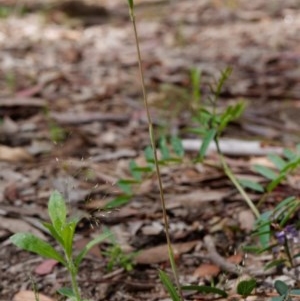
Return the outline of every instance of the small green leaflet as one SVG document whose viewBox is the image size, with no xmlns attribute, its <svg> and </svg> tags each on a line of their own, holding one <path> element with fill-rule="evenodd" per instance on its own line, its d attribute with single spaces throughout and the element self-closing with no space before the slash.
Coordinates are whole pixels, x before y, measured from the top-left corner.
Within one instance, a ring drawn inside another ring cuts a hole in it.
<svg viewBox="0 0 300 301">
<path fill-rule="evenodd" d="M 166 139 L 165 137 L 161 137 L 159 141 L 159 147 L 163 162 L 164 160 L 168 160 L 170 157 L 170 153 L 168 148 Z"/>
<path fill-rule="evenodd" d="M 105 209 L 110 209 L 117 208 L 128 203 L 132 197 L 132 195 L 122 195 L 118 197 L 117 197 L 111 201 L 106 204 L 104 208 Z"/>
<path fill-rule="evenodd" d="M 278 176 L 278 174 L 276 173 L 271 169 L 265 166 L 259 165 L 254 165 L 254 170 L 259 173 L 266 178 L 270 180 L 275 180 Z"/>
<path fill-rule="evenodd" d="M 172 136 L 170 141 L 173 149 L 176 155 L 180 157 L 183 157 L 185 152 L 184 151 L 184 150 L 181 139 L 176 136 Z"/>
<path fill-rule="evenodd" d="M 275 154 L 269 154 L 268 157 L 271 162 L 275 165 L 277 169 L 282 170 L 286 165 L 288 163 L 279 156 Z"/>
<path fill-rule="evenodd" d="M 244 298 L 250 295 L 253 290 L 256 286 L 256 280 L 252 278 L 252 279 L 242 281 L 238 283 L 237 289 L 237 293 L 243 296 Z"/>
<path fill-rule="evenodd" d="M 210 130 L 206 132 L 205 136 L 203 138 L 202 144 L 200 149 L 199 152 L 199 156 L 201 160 L 204 159 L 205 156 L 208 148 L 211 142 L 215 137 L 216 133 L 216 130 L 214 129 L 210 129 Z"/>
<path fill-rule="evenodd" d="M 256 182 L 250 180 L 244 179 L 238 179 L 239 182 L 244 188 L 248 188 L 253 190 L 259 192 L 263 193 L 264 191 L 264 190 L 263 186 Z"/>
</svg>

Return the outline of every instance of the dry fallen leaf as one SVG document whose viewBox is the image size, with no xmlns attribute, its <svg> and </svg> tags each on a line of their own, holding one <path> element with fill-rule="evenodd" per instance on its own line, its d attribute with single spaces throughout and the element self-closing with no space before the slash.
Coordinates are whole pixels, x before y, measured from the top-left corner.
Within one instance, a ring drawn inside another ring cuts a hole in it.
<svg viewBox="0 0 300 301">
<path fill-rule="evenodd" d="M 241 263 L 243 259 L 243 254 L 239 253 L 235 254 L 227 258 L 226 260 L 231 263 L 236 264 L 237 264 L 237 265 Z"/>
<path fill-rule="evenodd" d="M 19 147 L 10 147 L 2 145 L 0 145 L 0 161 L 19 162 L 19 161 L 24 162 L 33 161 L 33 157 L 23 148 Z"/>
<path fill-rule="evenodd" d="M 220 269 L 217 265 L 207 263 L 203 263 L 194 271 L 193 276 L 199 278 L 204 278 L 209 279 L 216 276 L 220 273 L 221 270 Z"/>
<path fill-rule="evenodd" d="M 11 218 L 1 217 L 0 222 L 0 228 L 6 229 L 12 233 L 26 232 L 31 233 L 38 237 L 42 239 L 46 239 L 46 236 L 40 231 L 23 220 Z"/>
<path fill-rule="evenodd" d="M 191 207 L 195 208 L 195 206 L 203 206 L 203 202 L 219 201 L 231 194 L 231 190 L 229 189 L 217 190 L 201 189 L 197 189 L 192 192 L 188 193 L 180 194 L 166 194 L 166 205 L 169 210 L 169 206 L 172 206 L 174 208 L 175 204 L 178 206 L 182 206 Z"/>
<path fill-rule="evenodd" d="M 255 219 L 253 212 L 250 210 L 243 210 L 238 214 L 238 218 L 239 224 L 241 229 L 248 233 L 252 231 L 254 227 Z"/>
<path fill-rule="evenodd" d="M 51 273 L 56 265 L 58 264 L 58 261 L 51 259 L 47 259 L 45 260 L 35 268 L 34 272 L 38 275 L 46 275 Z"/>
<path fill-rule="evenodd" d="M 168 251 L 168 247 L 165 243 L 165 245 L 163 245 L 147 249 L 140 251 L 135 259 L 136 263 L 143 264 L 148 264 L 159 263 L 164 262 L 169 260 Z M 195 245 L 199 242 L 193 241 L 190 242 L 174 244 L 172 245 L 173 247 L 174 255 L 177 256 L 188 252 L 195 247 Z"/>
<path fill-rule="evenodd" d="M 14 295 L 13 300 L 11 301 L 36 301 L 35 294 L 33 291 L 23 290 L 25 291 L 21 291 Z M 42 294 L 38 294 L 39 298 L 39 301 L 55 301 L 55 300 L 46 296 Z"/>
</svg>

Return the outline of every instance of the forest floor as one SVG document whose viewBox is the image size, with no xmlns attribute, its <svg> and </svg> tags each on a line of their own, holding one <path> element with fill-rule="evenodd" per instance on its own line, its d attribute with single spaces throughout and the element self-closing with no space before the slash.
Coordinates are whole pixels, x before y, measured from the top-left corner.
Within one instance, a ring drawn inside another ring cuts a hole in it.
<svg viewBox="0 0 300 301">
<path fill-rule="evenodd" d="M 0 14 L 9 14 L 0 21 L 0 301 L 33 300 L 32 280 L 41 294 L 41 300 L 61 300 L 56 293 L 57 289 L 68 284 L 66 269 L 56 263 L 17 249 L 8 239 L 14 233 L 27 231 L 53 243 L 39 221 L 47 219 L 47 200 L 54 189 L 64 194 L 71 215 L 82 214 L 83 218 L 77 229 L 75 252 L 83 247 L 89 239 L 97 236 L 108 226 L 124 253 L 137 252 L 133 260 L 133 268 L 130 272 L 116 264 L 110 272 L 107 268 L 109 258 L 102 253 L 109 248 L 109 241 L 94 248 L 82 263 L 78 280 L 84 296 L 93 300 L 170 300 L 158 277 L 158 269 L 170 272 L 156 175 L 151 174 L 134 187 L 130 202 L 114 210 L 104 211 L 105 204 L 123 194 L 116 182 L 130 177 L 129 163 L 132 159 L 140 165 L 145 164 L 144 149 L 150 144 L 145 109 L 143 105 L 133 30 L 125 0 L 75 2 L 19 1 L 5 0 L 0 3 Z M 300 280 L 280 268 L 265 271 L 264 266 L 274 257 L 269 251 L 259 255 L 245 254 L 243 246 L 258 243 L 251 233 L 256 218 L 243 199 L 218 165 L 218 156 L 212 149 L 203 163 L 192 163 L 198 152 L 189 143 L 200 140 L 198 136 L 188 132 L 187 128 L 195 127 L 192 117 L 195 109 L 190 70 L 201 70 L 200 89 L 204 106 L 210 94 L 210 87 L 227 66 L 234 70 L 223 88 L 218 105 L 218 110 L 242 100 L 247 104 L 244 114 L 227 128 L 221 138 L 225 144 L 232 138 L 237 144 L 229 145 L 224 153 L 227 162 L 237 177 L 267 184 L 265 179 L 253 171 L 254 164 L 270 165 L 267 156 L 269 152 L 283 153 L 283 147 L 294 150 L 300 136 L 300 3 L 296 0 L 239 0 L 187 0 L 183 1 L 136 1 L 136 14 L 147 90 L 156 136 L 176 134 L 183 140 L 186 156 L 184 162 L 162 166 L 162 176 L 169 217 L 171 237 L 176 255 L 180 280 L 184 284 L 215 284 L 237 298 L 234 287 L 243 275 L 230 271 L 216 259 L 245 267 L 246 274 L 254 275 L 259 286 L 251 299 L 266 300 L 274 293 L 273 282 L 279 278 L 294 287 Z M 288 196 L 300 197 L 299 171 L 290 175 L 271 193 L 265 196 L 259 212 L 271 209 Z M 192 292 L 185 296 L 186 300 L 216 299 L 216 296 Z M 248 190 L 249 195 L 256 205 L 264 195 Z M 243 141 L 257 141 L 256 147 L 242 150 Z"/>
</svg>

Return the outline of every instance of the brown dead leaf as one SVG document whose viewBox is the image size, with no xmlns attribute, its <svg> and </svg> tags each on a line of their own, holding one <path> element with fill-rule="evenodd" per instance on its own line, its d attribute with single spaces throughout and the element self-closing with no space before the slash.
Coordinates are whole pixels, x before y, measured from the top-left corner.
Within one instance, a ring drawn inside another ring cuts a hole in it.
<svg viewBox="0 0 300 301">
<path fill-rule="evenodd" d="M 33 157 L 23 148 L 19 147 L 9 147 L 4 145 L 0 145 L 0 161 L 19 162 L 28 162 L 33 161 Z"/>
<path fill-rule="evenodd" d="M 50 115 L 55 121 L 62 125 L 66 125 L 71 124 L 75 125 L 78 124 L 85 124 L 95 122 L 128 122 L 129 118 L 130 117 L 123 114 L 111 114 L 107 113 L 107 114 L 92 112 L 86 112 L 76 113 L 72 112 L 62 113 L 56 113 L 52 112 Z"/>
<path fill-rule="evenodd" d="M 203 206 L 203 202 L 218 201 L 222 200 L 224 198 L 230 194 L 231 194 L 231 190 L 230 189 L 222 190 L 213 190 L 203 189 L 199 189 L 190 193 L 182 194 L 167 194 L 166 196 L 166 200 L 167 208 L 172 205 L 173 209 L 176 203 L 179 206 L 193 207 L 198 206 Z"/>
<path fill-rule="evenodd" d="M 239 253 L 238 253 L 236 254 L 235 254 L 227 258 L 227 261 L 234 264 L 238 264 L 237 265 L 241 263 L 243 259 L 243 254 Z"/>
<path fill-rule="evenodd" d="M 168 248 L 167 244 L 159 246 L 140 251 L 136 258 L 135 259 L 136 263 L 143 264 L 151 264 L 164 262 L 169 260 L 168 252 Z M 174 255 L 177 256 L 181 255 L 190 251 L 195 247 L 198 242 L 196 241 L 190 241 L 192 242 L 180 243 L 171 245 L 173 246 Z"/>
<path fill-rule="evenodd" d="M 26 222 L 22 220 L 18 219 L 11 218 L 1 217 L 0 222 L 0 228 L 5 229 L 11 232 L 11 233 L 28 232 L 33 234 L 42 239 L 46 239 L 45 235 L 37 229 L 32 226 Z"/>
<path fill-rule="evenodd" d="M 34 301 L 36 300 L 35 295 L 36 294 L 32 291 L 24 290 L 25 291 L 21 291 L 14 295 L 13 300 L 14 301 Z M 46 296 L 42 294 L 38 294 L 39 298 L 40 301 L 55 301 L 55 300 Z"/>
<path fill-rule="evenodd" d="M 244 210 L 239 213 L 238 218 L 239 224 L 241 229 L 248 233 L 252 231 L 254 226 L 255 220 L 255 218 L 252 211 L 250 210 Z"/>
<path fill-rule="evenodd" d="M 44 99 L 34 98 L 18 97 L 14 97 L 16 98 L 9 98 L 1 99 L 1 107 L 5 107 L 3 108 L 10 107 L 16 107 L 14 106 L 23 107 L 31 107 L 42 108 L 46 106 L 47 104 L 47 103 Z"/>
<path fill-rule="evenodd" d="M 51 259 L 46 259 L 39 265 L 35 268 L 34 272 L 38 275 L 45 275 L 49 274 L 53 271 L 54 267 L 59 263 L 55 260 Z"/>
<path fill-rule="evenodd" d="M 203 263 L 194 271 L 193 276 L 199 278 L 204 278 L 209 279 L 216 276 L 220 273 L 221 270 L 220 269 L 217 265 L 207 263 Z"/>
</svg>

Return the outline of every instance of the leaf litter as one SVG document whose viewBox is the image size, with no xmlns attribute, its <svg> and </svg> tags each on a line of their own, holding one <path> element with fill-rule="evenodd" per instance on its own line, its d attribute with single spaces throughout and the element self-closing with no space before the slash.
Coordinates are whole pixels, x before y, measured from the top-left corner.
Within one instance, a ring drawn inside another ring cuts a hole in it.
<svg viewBox="0 0 300 301">
<path fill-rule="evenodd" d="M 119 270 L 115 273 L 108 273 L 101 253 L 107 246 L 103 243 L 89 255 L 80 273 L 80 281 L 86 295 L 94 300 L 163 300 L 168 296 L 157 283 L 157 268 L 169 269 L 166 247 L 162 227 L 157 184 L 154 176 L 149 177 L 128 204 L 112 213 L 98 212 L 106 216 L 93 228 L 89 210 L 99 210 L 121 193 L 116 184 L 118 179 L 128 177 L 128 163 L 131 158 L 143 158 L 143 150 L 149 143 L 144 109 L 142 105 L 134 42 L 126 5 L 123 1 L 75 1 L 85 9 L 75 15 L 72 6 L 57 4 L 47 7 L 48 1 L 29 0 L 23 3 L 30 13 L 22 15 L 13 15 L 19 10 L 15 0 L 5 0 L 4 4 L 15 9 L 11 16 L 0 20 L 0 116 L 3 121 L 0 126 L 1 195 L 0 200 L 0 292 L 1 300 L 34 299 L 28 274 L 42 267 L 45 261 L 20 251 L 8 244 L 8 237 L 16 231 L 27 229 L 42 236 L 46 234 L 37 225 L 37 219 L 46 220 L 46 203 L 51 191 L 56 187 L 66 195 L 71 212 L 82 211 L 86 217 L 79 226 L 77 238 L 79 246 L 104 227 L 115 227 L 123 247 L 138 252 L 135 269 L 128 273 Z M 155 124 L 175 132 L 191 124 L 189 73 L 192 68 L 198 68 L 202 71 L 201 91 L 204 96 L 210 92 L 208 86 L 225 66 L 232 66 L 234 70 L 221 95 L 221 107 L 242 97 L 248 102 L 244 117 L 226 129 L 224 140 L 228 163 L 239 176 L 260 177 L 253 174 L 251 166 L 259 161 L 268 163 L 267 155 L 269 151 L 281 153 L 284 147 L 299 142 L 300 91 L 299 80 L 300 6 L 294 1 L 274 1 L 272 8 L 267 1 L 194 1 L 144 1 L 137 1 L 137 13 L 146 78 Z M 197 164 L 163 169 L 163 177 L 174 245 L 179 250 L 176 257 L 182 282 L 190 282 L 193 274 L 206 284 L 206 276 L 211 275 L 215 280 L 219 271 L 232 274 L 227 277 L 235 278 L 237 262 L 228 262 L 230 246 L 237 249 L 249 241 L 249 232 L 253 224 L 253 217 L 228 180 L 214 165 Z M 41 294 L 41 300 L 54 300 L 55 290 L 66 282 L 66 273 L 58 264 L 46 270 L 49 277 L 35 276 L 35 281 Z M 266 203 L 269 207 L 289 194 L 291 187 L 299 194 L 298 175 L 290 175 L 287 183 L 269 197 Z M 274 270 L 264 275 L 264 258 L 254 259 L 250 257 L 246 271 L 270 277 L 269 282 L 279 277 Z M 194 144 L 200 141 L 183 134 L 186 151 L 190 154 L 195 152 Z M 96 5 L 102 13 L 98 18 L 89 13 L 89 5 Z M 215 163 L 214 149 L 206 161 Z M 226 144 L 233 138 L 235 144 Z M 13 270 L 21 263 L 23 268 Z M 169 85 L 169 89 L 163 88 L 163 84 Z"/>
</svg>

